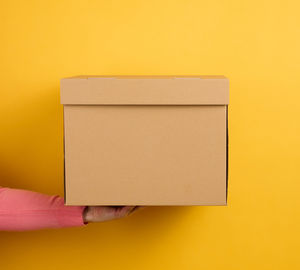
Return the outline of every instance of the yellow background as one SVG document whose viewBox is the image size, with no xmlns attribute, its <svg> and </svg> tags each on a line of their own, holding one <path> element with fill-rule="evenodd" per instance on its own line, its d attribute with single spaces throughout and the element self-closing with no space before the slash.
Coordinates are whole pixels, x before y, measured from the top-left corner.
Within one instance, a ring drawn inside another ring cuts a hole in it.
<svg viewBox="0 0 300 270">
<path fill-rule="evenodd" d="M 1 185 L 63 195 L 63 158 L 62 107 L 59 100 L 59 78 L 81 74 L 152 74 L 177 74 L 184 75 L 207 74 L 224 74 L 230 78 L 230 126 L 229 207 L 155 207 L 146 209 L 127 219 L 80 228 L 14 233 L 0 232 L 0 267 L 4 269 L 228 269 L 300 269 L 299 252 L 300 202 L 299 198 L 300 178 L 300 104 L 300 36 L 299 1 L 255 0 L 166 1 L 162 0 L 140 1 L 64 1 L 0 1 L 0 67 L 1 71 L 0 142 L 0 177 Z"/>
</svg>

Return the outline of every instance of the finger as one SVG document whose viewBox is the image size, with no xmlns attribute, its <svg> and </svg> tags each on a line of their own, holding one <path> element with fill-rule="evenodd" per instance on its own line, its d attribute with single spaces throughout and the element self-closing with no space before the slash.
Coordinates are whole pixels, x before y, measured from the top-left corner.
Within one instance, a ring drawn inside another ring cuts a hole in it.
<svg viewBox="0 0 300 270">
<path fill-rule="evenodd" d="M 128 215 L 131 215 L 136 212 L 140 210 L 145 208 L 145 206 L 135 206 L 130 212 Z"/>
<path fill-rule="evenodd" d="M 125 211 L 125 213 L 126 211 L 125 216 L 127 216 L 131 215 L 135 208 L 135 206 L 128 206 Z"/>
<path fill-rule="evenodd" d="M 138 207 L 136 206 L 135 206 L 130 210 L 131 211 L 127 214 L 130 215 L 136 211 Z"/>
<path fill-rule="evenodd" d="M 134 207 L 135 206 L 124 206 L 116 210 L 116 216 L 119 218 L 123 217 L 128 216 Z"/>
</svg>

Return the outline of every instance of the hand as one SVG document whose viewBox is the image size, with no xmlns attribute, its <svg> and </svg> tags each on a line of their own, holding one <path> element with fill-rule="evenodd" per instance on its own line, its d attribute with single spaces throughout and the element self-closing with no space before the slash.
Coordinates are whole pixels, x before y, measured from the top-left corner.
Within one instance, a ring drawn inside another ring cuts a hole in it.
<svg viewBox="0 0 300 270">
<path fill-rule="evenodd" d="M 135 206 L 87 206 L 84 211 L 83 215 L 83 219 L 85 223 L 92 222 L 99 222 L 108 221 L 110 220 L 122 218 L 128 216 L 141 207 Z"/>
</svg>

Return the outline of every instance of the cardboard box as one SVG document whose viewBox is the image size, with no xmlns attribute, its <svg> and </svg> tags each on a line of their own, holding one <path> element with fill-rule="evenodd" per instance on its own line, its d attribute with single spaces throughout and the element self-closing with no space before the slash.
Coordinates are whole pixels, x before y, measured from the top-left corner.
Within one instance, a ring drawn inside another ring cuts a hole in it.
<svg viewBox="0 0 300 270">
<path fill-rule="evenodd" d="M 166 76 L 150 77 L 126 77 L 79 76 L 61 79 L 61 102 L 64 106 L 65 195 L 66 205 L 227 205 L 227 116 L 229 97 L 229 82 L 227 78 L 220 76 L 171 77 Z"/>
</svg>

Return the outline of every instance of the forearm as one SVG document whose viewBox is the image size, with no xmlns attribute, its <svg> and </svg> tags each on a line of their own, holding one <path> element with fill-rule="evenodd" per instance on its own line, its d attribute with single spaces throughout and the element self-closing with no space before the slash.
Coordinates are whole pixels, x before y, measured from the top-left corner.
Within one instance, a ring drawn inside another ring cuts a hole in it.
<svg viewBox="0 0 300 270">
<path fill-rule="evenodd" d="M 34 230 L 48 228 L 58 228 L 80 226 L 84 225 L 83 214 L 85 207 L 83 206 L 64 206 L 64 199 L 58 196 L 51 196 L 35 192 L 17 189 L 5 188 L 0 188 L 0 230 L 14 231 Z"/>
</svg>

